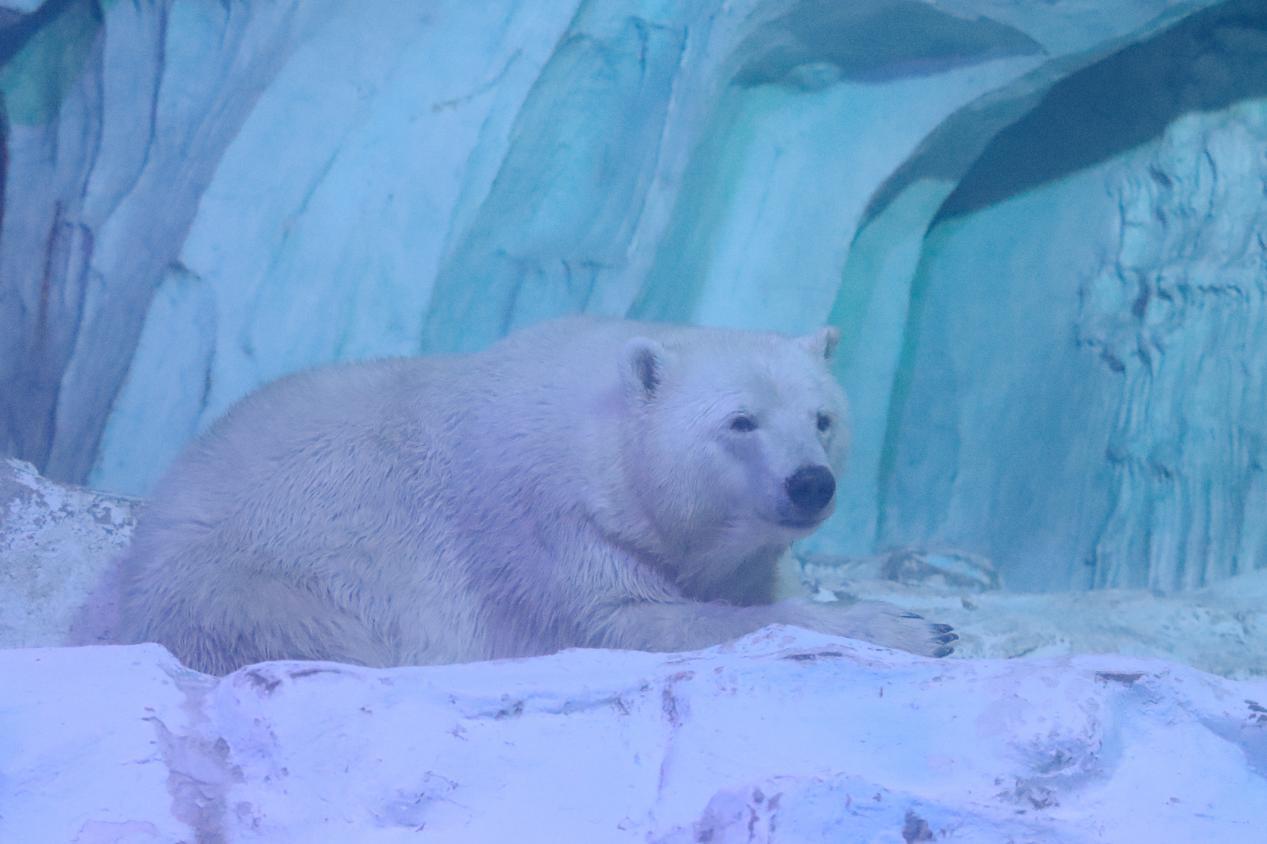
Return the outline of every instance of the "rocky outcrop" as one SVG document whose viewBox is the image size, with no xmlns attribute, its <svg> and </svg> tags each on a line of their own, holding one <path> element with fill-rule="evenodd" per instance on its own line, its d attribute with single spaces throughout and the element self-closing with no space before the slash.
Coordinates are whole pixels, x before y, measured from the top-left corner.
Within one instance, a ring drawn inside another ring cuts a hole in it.
<svg viewBox="0 0 1267 844">
<path fill-rule="evenodd" d="M 0 648 L 41 646 L 108 640 L 114 622 L 114 563 L 129 542 L 139 501 L 54 483 L 40 476 L 31 465 L 10 459 L 0 459 Z"/>
<path fill-rule="evenodd" d="M 1026 114 L 993 139 L 933 219 L 911 268 L 910 309 L 877 461 L 876 535 L 881 546 L 917 543 L 963 547 L 992 559 L 1013 589 L 1141 587 L 1167 591 L 1196 588 L 1267 565 L 1265 458 L 1267 377 L 1263 265 L 1267 262 L 1262 186 L 1267 176 L 1267 13 L 1261 3 L 1240 2 L 1202 11 L 1151 41 L 1132 46 L 1061 81 Z"/>
</svg>

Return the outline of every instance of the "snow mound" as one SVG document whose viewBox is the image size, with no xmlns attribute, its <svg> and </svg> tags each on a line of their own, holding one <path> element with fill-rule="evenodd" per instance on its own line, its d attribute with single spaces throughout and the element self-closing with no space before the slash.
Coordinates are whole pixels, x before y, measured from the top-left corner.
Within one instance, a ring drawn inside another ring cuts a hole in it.
<svg viewBox="0 0 1267 844">
<path fill-rule="evenodd" d="M 1226 680 L 1173 664 L 1122 657 L 935 661 L 790 628 L 772 627 L 725 647 L 674 655 L 578 650 L 538 659 L 380 671 L 327 663 L 270 662 L 218 679 L 187 671 L 157 645 L 1 651 L 0 839 L 10 841 L 264 840 L 277 842 L 498 841 L 778 842 L 783 841 L 1246 841 L 1267 821 L 1267 682 Z"/>
</svg>

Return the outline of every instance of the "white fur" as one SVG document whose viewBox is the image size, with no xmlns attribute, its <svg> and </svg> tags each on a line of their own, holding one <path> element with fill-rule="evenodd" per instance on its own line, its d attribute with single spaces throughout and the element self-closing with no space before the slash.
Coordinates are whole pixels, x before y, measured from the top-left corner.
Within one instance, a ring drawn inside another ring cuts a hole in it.
<svg viewBox="0 0 1267 844">
<path fill-rule="evenodd" d="M 158 640 L 194 668 L 219 674 L 254 661 L 283 658 L 329 659 L 372 665 L 423 664 L 547 653 L 571 645 L 671 650 L 715 644 L 775 622 L 794 623 L 926 653 L 944 651 L 945 631 L 886 607 L 829 607 L 797 602 L 771 603 L 775 560 L 812 526 L 789 527 L 785 479 L 801 465 L 839 466 L 846 448 L 845 402 L 825 363 L 838 336 L 833 328 L 795 339 L 772 334 L 568 318 L 520 332 L 479 354 L 350 364 L 302 373 L 276 382 L 242 401 L 183 455 L 157 489 L 124 562 L 126 641 Z M 729 423 L 741 411 L 756 420 L 756 430 L 736 433 Z M 816 425 L 820 413 L 834 422 L 825 434 Z"/>
</svg>

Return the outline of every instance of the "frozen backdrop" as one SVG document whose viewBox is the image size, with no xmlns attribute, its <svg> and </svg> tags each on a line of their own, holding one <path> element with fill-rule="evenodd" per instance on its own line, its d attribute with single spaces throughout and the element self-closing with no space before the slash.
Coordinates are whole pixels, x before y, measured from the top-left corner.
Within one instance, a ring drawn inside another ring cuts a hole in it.
<svg viewBox="0 0 1267 844">
<path fill-rule="evenodd" d="M 993 558 L 1011 588 L 1196 587 L 1267 561 L 1264 437 L 1267 433 L 1267 6 L 1260 2 L 888 0 L 349 2 L 125 2 L 121 0 L 0 0 L 0 452 L 26 459 L 55 479 L 143 495 L 184 443 L 248 391 L 291 370 L 340 359 L 478 349 L 517 326 L 570 311 L 800 332 L 831 321 L 845 333 L 837 368 L 854 404 L 855 445 L 837 515 L 807 550 L 845 556 L 911 543 L 954 547 Z"/>
<path fill-rule="evenodd" d="M 1267 2 L 1133 0 L 0 0 L 0 451 L 38 466 L 0 458 L 0 841 L 417 841 L 715 841 L 1245 841 L 1261 839 L 1267 795 L 1267 533 Z M 387 670 L 271 662 L 219 679 L 191 673 L 158 647 L 49 647 L 113 640 L 84 607 L 107 606 L 114 561 L 134 525 L 135 501 L 53 482 L 144 495 L 180 448 L 245 393 L 278 375 L 331 360 L 478 349 L 521 324 L 574 312 L 804 332 L 830 321 L 843 330 L 837 372 L 852 396 L 855 447 L 835 519 L 801 549 L 807 584 L 889 601 L 957 625 L 961 659 L 935 661 L 784 627 L 682 655 L 576 650 L 532 660 Z M 849 580 L 891 546 L 905 546 L 889 563 L 993 559 L 1010 591 L 936 578 Z"/>
</svg>

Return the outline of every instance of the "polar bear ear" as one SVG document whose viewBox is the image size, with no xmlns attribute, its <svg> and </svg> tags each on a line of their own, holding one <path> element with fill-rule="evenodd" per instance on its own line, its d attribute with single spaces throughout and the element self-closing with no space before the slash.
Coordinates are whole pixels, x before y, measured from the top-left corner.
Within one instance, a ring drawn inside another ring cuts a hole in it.
<svg viewBox="0 0 1267 844">
<path fill-rule="evenodd" d="M 659 343 L 648 338 L 639 336 L 631 339 L 624 345 L 622 365 L 622 380 L 628 393 L 643 399 L 650 399 L 657 393 L 663 379 L 666 354 L 664 347 Z"/>
<path fill-rule="evenodd" d="M 809 335 L 799 338 L 800 343 L 813 354 L 827 361 L 831 360 L 840 338 L 840 330 L 832 325 L 821 329 Z"/>
</svg>

